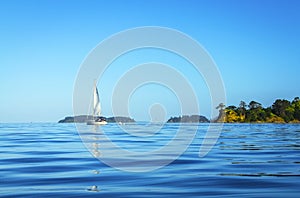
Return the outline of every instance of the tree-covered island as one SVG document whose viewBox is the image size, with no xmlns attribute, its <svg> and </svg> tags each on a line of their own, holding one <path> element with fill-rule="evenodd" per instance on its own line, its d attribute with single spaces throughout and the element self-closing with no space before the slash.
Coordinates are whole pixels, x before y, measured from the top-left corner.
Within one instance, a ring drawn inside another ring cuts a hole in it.
<svg viewBox="0 0 300 198">
<path fill-rule="evenodd" d="M 187 116 L 189 115 L 185 115 L 177 117 L 172 117 L 166 122 L 169 123 L 206 123 L 211 122 L 204 116 L 199 115 L 195 115 Z"/>
<path fill-rule="evenodd" d="M 295 123 L 300 123 L 300 101 L 299 97 L 295 97 L 292 101 L 290 101 L 283 99 L 278 99 L 269 107 L 263 107 L 260 103 L 255 101 L 251 101 L 248 105 L 243 101 L 241 101 L 238 107 L 232 105 L 227 107 L 222 103 L 216 108 L 219 109 L 219 117 L 214 122 L 237 123 Z"/>
<path fill-rule="evenodd" d="M 58 123 L 85 123 L 90 120 L 94 119 L 96 118 L 90 115 L 80 115 L 78 116 L 68 116 L 63 119 L 58 121 Z M 103 118 L 109 123 L 120 123 L 118 122 L 125 123 L 130 123 L 135 122 L 135 120 L 131 118 L 122 116 L 118 116 L 114 117 L 107 117 L 109 118 L 101 117 L 97 117 L 99 118 Z"/>
</svg>

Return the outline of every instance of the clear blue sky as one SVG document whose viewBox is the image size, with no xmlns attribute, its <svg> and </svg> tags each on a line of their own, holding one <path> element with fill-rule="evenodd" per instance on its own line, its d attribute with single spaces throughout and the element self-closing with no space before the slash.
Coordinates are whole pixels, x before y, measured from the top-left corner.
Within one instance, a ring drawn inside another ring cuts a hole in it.
<svg viewBox="0 0 300 198">
<path fill-rule="evenodd" d="M 280 98 L 291 100 L 296 96 L 300 96 L 299 76 L 300 72 L 300 1 L 294 0 L 221 0 L 217 1 L 211 0 L 203 1 L 199 0 L 179 1 L 174 0 L 128 1 L 103 1 L 55 0 L 31 1 L 1 0 L 0 5 L 0 111 L 0 122 L 55 121 L 73 113 L 72 106 L 72 98 L 74 82 L 81 63 L 89 52 L 101 41 L 113 34 L 126 29 L 141 26 L 162 26 L 176 29 L 189 35 L 203 45 L 213 58 L 218 66 L 225 84 L 228 104 L 238 105 L 240 99 L 248 102 L 255 100 L 260 102 L 265 106 L 270 106 L 275 99 Z M 145 109 L 149 101 L 144 104 L 142 98 L 142 94 L 137 92 L 131 100 L 137 101 L 140 108 L 130 110 L 137 120 L 148 120 L 147 114 L 138 111 Z M 105 89 L 101 92 L 103 111 L 103 115 L 112 115 L 109 106 L 110 102 Z M 173 115 L 176 111 L 171 110 L 176 108 L 176 101 L 173 106 L 169 104 L 170 112 L 167 116 Z M 207 115 L 208 111 L 205 107 L 202 114 Z"/>
</svg>

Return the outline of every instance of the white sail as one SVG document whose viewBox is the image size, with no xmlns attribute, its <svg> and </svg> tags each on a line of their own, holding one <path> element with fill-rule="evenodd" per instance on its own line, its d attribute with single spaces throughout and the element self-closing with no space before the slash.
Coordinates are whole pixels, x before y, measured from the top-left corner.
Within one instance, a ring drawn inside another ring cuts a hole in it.
<svg viewBox="0 0 300 198">
<path fill-rule="evenodd" d="M 101 112 L 100 103 L 98 91 L 96 85 L 96 83 L 94 87 L 93 100 L 93 115 L 98 116 L 100 116 Z"/>
<path fill-rule="evenodd" d="M 90 108 L 92 111 L 92 118 L 89 118 L 89 120 L 87 120 L 87 125 L 103 125 L 107 124 L 107 123 L 104 117 L 99 117 L 101 114 L 101 107 L 99 97 L 96 81 L 95 81 L 94 85 L 93 90 L 92 102 L 90 106 L 92 105 L 92 108 Z"/>
</svg>

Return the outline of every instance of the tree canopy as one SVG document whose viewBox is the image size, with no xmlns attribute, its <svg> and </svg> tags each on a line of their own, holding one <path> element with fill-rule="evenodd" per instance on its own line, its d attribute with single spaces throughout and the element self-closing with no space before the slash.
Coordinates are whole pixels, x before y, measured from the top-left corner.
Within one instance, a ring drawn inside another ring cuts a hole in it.
<svg viewBox="0 0 300 198">
<path fill-rule="evenodd" d="M 300 101 L 299 97 L 295 97 L 293 101 L 289 101 L 285 99 L 278 99 L 269 107 L 263 107 L 260 103 L 256 101 L 251 101 L 247 106 L 247 102 L 241 101 L 238 107 L 231 105 L 226 107 L 223 103 L 216 108 L 219 109 L 220 113 L 219 117 L 218 116 L 217 121 L 222 121 L 230 123 L 237 122 L 243 123 L 244 122 L 268 123 L 300 123 Z M 220 116 L 221 115 L 225 115 L 224 117 Z"/>
</svg>

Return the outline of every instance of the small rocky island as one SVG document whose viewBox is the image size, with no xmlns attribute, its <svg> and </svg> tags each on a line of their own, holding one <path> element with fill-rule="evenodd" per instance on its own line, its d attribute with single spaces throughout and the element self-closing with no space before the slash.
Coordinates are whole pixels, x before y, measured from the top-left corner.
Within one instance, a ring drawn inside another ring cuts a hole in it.
<svg viewBox="0 0 300 198">
<path fill-rule="evenodd" d="M 195 115 L 187 116 L 189 115 L 185 115 L 177 117 L 172 117 L 166 122 L 169 123 L 207 123 L 211 122 L 204 116 L 199 115 Z"/>
<path fill-rule="evenodd" d="M 70 116 L 66 117 L 63 119 L 58 121 L 58 123 L 86 123 L 88 120 L 92 120 L 93 118 L 92 116 L 88 115 L 81 115 L 77 116 Z M 113 123 L 117 122 L 126 123 L 135 122 L 135 120 L 131 118 L 127 117 L 119 116 L 115 116 L 117 117 L 107 117 L 109 118 L 103 117 L 99 117 L 100 118 L 105 118 L 105 120 L 109 123 Z M 94 119 L 97 118 L 99 118 L 97 117 L 94 117 Z"/>
</svg>

